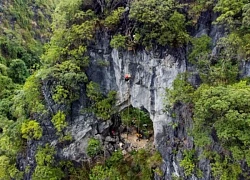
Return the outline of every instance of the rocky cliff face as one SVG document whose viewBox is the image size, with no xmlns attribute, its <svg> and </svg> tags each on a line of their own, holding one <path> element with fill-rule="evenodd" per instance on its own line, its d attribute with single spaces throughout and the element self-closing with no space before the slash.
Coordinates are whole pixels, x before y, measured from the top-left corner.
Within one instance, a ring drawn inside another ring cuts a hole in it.
<svg viewBox="0 0 250 180">
<path fill-rule="evenodd" d="M 89 53 L 91 58 L 91 63 L 87 73 L 89 80 L 96 82 L 101 85 L 102 92 L 106 93 L 110 90 L 117 90 L 117 106 L 122 109 L 130 105 L 139 108 L 147 110 L 154 125 L 154 145 L 159 150 L 162 155 L 163 159 L 162 169 L 164 176 L 162 177 L 155 176 L 155 179 L 172 179 L 172 177 L 184 177 L 184 172 L 179 163 L 182 158 L 184 149 L 191 149 L 195 148 L 193 144 L 192 137 L 188 136 L 188 128 L 192 126 L 191 110 L 187 105 L 180 104 L 175 107 L 176 114 L 176 118 L 171 118 L 165 111 L 165 89 L 171 87 L 173 81 L 179 73 L 187 71 L 194 71 L 193 68 L 187 65 L 187 49 L 182 48 L 176 49 L 157 49 L 153 51 L 139 50 L 132 51 L 111 49 L 109 45 L 109 41 L 110 37 L 106 34 L 100 34 L 98 43 L 89 49 Z M 104 122 L 100 121 L 91 114 L 87 114 L 81 113 L 81 109 L 85 107 L 87 102 L 85 94 L 85 88 L 83 85 L 80 99 L 72 104 L 71 109 L 71 113 L 68 130 L 73 137 L 73 141 L 66 144 L 60 144 L 55 136 L 51 135 L 51 137 L 43 139 L 43 143 L 48 142 L 59 147 L 58 157 L 72 160 L 79 162 L 86 159 L 86 155 L 85 151 L 87 146 L 88 138 L 94 136 L 102 140 L 109 153 L 116 148 L 115 142 L 119 142 L 119 139 L 110 139 L 109 135 L 110 131 L 111 121 Z M 215 42 L 223 35 L 223 31 L 216 26 L 212 26 L 211 23 L 215 17 L 207 12 L 206 12 L 198 24 L 197 30 L 195 31 L 194 36 L 199 36 L 203 34 L 207 34 L 211 36 Z M 57 111 L 64 108 L 56 106 L 51 99 L 48 81 L 43 85 L 43 91 L 47 106 L 52 111 Z M 203 172 L 204 176 L 200 179 L 210 179 L 211 176 L 209 162 L 206 160 L 200 160 L 199 167 Z M 37 146 L 36 142 L 33 144 L 29 142 L 28 147 L 32 152 L 27 153 L 28 164 L 22 166 L 34 165 L 34 150 L 33 145 Z M 128 73 L 131 75 L 131 79 L 128 83 L 124 81 L 124 75 Z M 191 80 L 193 84 L 199 83 L 195 76 Z M 46 129 L 51 126 L 44 121 L 43 128 Z M 45 133 L 50 134 L 54 133 L 48 129 Z M 195 175 L 191 175 L 191 179 L 198 179 Z M 27 174 L 26 179 L 30 179 L 30 174 Z M 109 142 L 112 142 L 112 146 Z"/>
<path fill-rule="evenodd" d="M 134 107 L 146 109 L 149 113 L 154 127 L 154 143 L 156 147 L 161 153 L 163 155 L 164 163 L 162 167 L 166 179 L 170 179 L 175 170 L 178 177 L 180 174 L 180 170 L 177 165 L 178 163 L 174 162 L 172 152 L 167 149 L 174 144 L 166 144 L 169 139 L 173 140 L 178 133 L 181 138 L 186 138 L 187 134 L 183 134 L 186 127 L 182 126 L 181 130 L 173 131 L 174 130 L 169 131 L 169 125 L 171 124 L 172 120 L 165 111 L 165 92 L 166 88 L 170 88 L 173 81 L 176 77 L 178 73 L 185 72 L 186 68 L 185 50 L 177 48 L 173 55 L 167 50 L 158 50 L 154 52 L 140 51 L 119 51 L 115 49 L 109 50 L 105 43 L 100 43 L 98 49 L 97 53 L 92 52 L 91 55 L 94 60 L 101 59 L 111 65 L 110 66 L 104 67 L 98 67 L 95 62 L 93 63 L 89 73 L 91 80 L 103 85 L 104 90 L 116 90 L 118 93 L 118 105 L 121 109 L 131 105 Z M 124 75 L 128 73 L 131 75 L 131 79 L 128 83 L 124 79 Z M 108 42 L 104 38 L 101 42 Z"/>
<path fill-rule="evenodd" d="M 130 105 L 134 107 L 146 109 L 149 113 L 154 126 L 154 146 L 162 153 L 163 161 L 162 169 L 164 176 L 160 178 L 156 176 L 155 179 L 171 179 L 174 177 L 184 177 L 184 170 L 180 166 L 179 162 L 183 159 L 183 152 L 185 149 L 190 150 L 195 148 L 192 137 L 188 136 L 188 129 L 192 126 L 191 107 L 181 104 L 175 107 L 176 118 L 171 118 L 165 111 L 165 92 L 166 88 L 170 88 L 174 79 L 176 78 L 177 74 L 187 71 L 193 72 L 194 76 L 189 80 L 195 85 L 199 85 L 199 79 L 196 78 L 194 68 L 189 66 L 186 58 L 187 54 L 187 49 L 176 49 L 172 50 L 166 49 L 159 49 L 149 52 L 145 50 L 128 51 L 124 51 L 113 49 L 109 49 L 107 36 L 103 36 L 98 44 L 90 54 L 93 61 L 89 70 L 90 79 L 102 85 L 103 91 L 114 90 L 118 91 L 118 101 L 117 105 L 122 109 Z M 223 36 L 225 30 L 221 27 L 212 25 L 211 22 L 216 19 L 216 15 L 209 12 L 204 12 L 201 16 L 193 35 L 198 37 L 205 34 L 209 35 L 213 40 L 213 44 L 216 44 L 217 40 Z M 211 169 L 209 160 L 201 159 L 198 164 L 203 173 L 203 177 L 198 177 L 192 174 L 191 179 L 211 179 Z M 110 66 L 102 67 L 98 66 L 97 60 L 105 61 Z M 124 75 L 128 73 L 131 74 L 131 79 L 128 83 L 124 81 Z M 213 51 L 216 55 L 216 46 Z"/>
</svg>

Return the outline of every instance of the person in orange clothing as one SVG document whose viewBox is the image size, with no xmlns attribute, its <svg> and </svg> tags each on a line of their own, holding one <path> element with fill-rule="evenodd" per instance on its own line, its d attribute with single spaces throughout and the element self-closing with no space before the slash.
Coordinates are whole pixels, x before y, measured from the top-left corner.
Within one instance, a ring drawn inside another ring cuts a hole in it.
<svg viewBox="0 0 250 180">
<path fill-rule="evenodd" d="M 125 74 L 125 81 L 129 81 L 131 77 L 131 75 L 129 74 Z"/>
</svg>

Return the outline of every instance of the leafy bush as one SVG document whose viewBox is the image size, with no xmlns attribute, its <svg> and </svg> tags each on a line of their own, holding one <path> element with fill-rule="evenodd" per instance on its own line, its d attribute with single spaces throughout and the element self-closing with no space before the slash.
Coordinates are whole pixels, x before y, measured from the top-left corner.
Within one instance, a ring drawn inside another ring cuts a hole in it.
<svg viewBox="0 0 250 180">
<path fill-rule="evenodd" d="M 0 179 L 20 179 L 22 178 L 22 174 L 15 166 L 11 161 L 13 161 L 10 158 L 4 155 L 1 155 L 0 158 Z"/>
<path fill-rule="evenodd" d="M 196 0 L 193 2 L 191 2 L 187 4 L 190 9 L 188 10 L 188 14 L 192 19 L 192 21 L 193 25 L 197 24 L 198 21 L 200 17 L 201 13 L 213 8 L 213 4 L 214 5 L 212 0 Z"/>
<path fill-rule="evenodd" d="M 100 141 L 94 138 L 90 138 L 88 142 L 87 151 L 87 155 L 91 157 L 93 157 L 101 153 L 102 149 L 102 146 Z"/>
<path fill-rule="evenodd" d="M 201 146 L 205 146 L 211 144 L 211 135 L 212 131 L 215 131 L 219 141 L 225 149 L 232 150 L 232 155 L 238 160 L 247 156 L 247 152 L 250 140 L 250 134 L 247 129 L 248 127 L 248 122 L 247 120 L 250 116 L 250 109 L 248 99 L 250 96 L 250 88 L 245 82 L 241 82 L 233 85 L 212 87 L 207 86 L 203 86 L 199 88 L 195 94 L 196 98 L 195 102 L 194 117 L 194 127 L 193 132 L 194 138 L 196 145 Z"/>
<path fill-rule="evenodd" d="M 90 82 L 87 86 L 87 96 L 89 97 L 93 104 L 92 105 L 90 108 L 96 115 L 96 116 L 105 120 L 109 119 L 111 116 L 111 115 L 115 113 L 115 108 L 114 110 L 116 99 L 116 92 L 114 91 L 110 91 L 106 98 L 105 96 L 101 94 L 101 92 L 100 88 L 98 84 L 94 82 Z"/>
<path fill-rule="evenodd" d="M 127 37 L 119 34 L 120 35 L 114 35 L 110 42 L 110 46 L 117 49 L 122 48 L 126 48 L 126 41 Z"/>
<path fill-rule="evenodd" d="M 5 76 L 9 75 L 7 73 L 7 67 L 3 64 L 0 63 L 0 74 L 4 76 Z"/>
<path fill-rule="evenodd" d="M 65 89 L 64 88 L 62 85 L 58 85 L 55 87 L 54 94 L 52 96 L 53 100 L 57 103 L 61 103 L 59 104 L 66 102 L 64 101 L 68 98 L 69 94 L 69 91 Z"/>
<path fill-rule="evenodd" d="M 121 149 L 115 152 L 114 151 L 110 159 L 109 157 L 104 165 L 97 164 L 91 169 L 89 175 L 89 179 L 94 180 L 98 180 L 102 179 L 103 180 L 107 178 L 112 179 L 110 180 L 125 179 L 129 179 L 148 180 L 152 179 L 154 175 L 154 172 L 161 176 L 161 173 L 159 168 L 162 162 L 162 159 L 159 152 L 152 152 L 148 149 L 139 149 L 141 150 L 131 152 L 131 154 L 126 154 L 126 156 L 122 155 Z"/>
<path fill-rule="evenodd" d="M 117 9 L 113 11 L 110 15 L 106 17 L 104 21 L 104 25 L 109 28 L 117 28 L 118 23 L 119 24 L 121 16 L 124 12 L 124 8 L 122 7 L 118 7 Z"/>
<path fill-rule="evenodd" d="M 93 101 L 100 101 L 103 97 L 102 93 L 101 95 L 101 90 L 99 84 L 96 83 L 92 81 L 88 83 L 87 86 L 87 96 Z"/>
<path fill-rule="evenodd" d="M 184 168 L 184 170 L 185 176 L 189 176 L 194 172 L 195 166 L 194 155 L 195 151 L 194 150 L 188 151 L 190 150 L 185 150 L 184 153 L 184 157 L 180 163 L 180 166 Z"/>
<path fill-rule="evenodd" d="M 25 62 L 20 59 L 14 59 L 16 60 L 12 60 L 9 66 L 9 76 L 12 78 L 13 82 L 22 84 L 23 82 L 24 84 L 26 77 L 27 79 L 28 73 L 28 72 Z"/>
<path fill-rule="evenodd" d="M 56 152 L 54 148 L 49 146 L 47 143 L 46 146 L 44 148 L 40 147 L 38 149 L 35 158 L 36 156 L 36 161 L 37 165 L 34 172 L 32 176 L 32 179 L 37 180 L 47 180 L 45 179 L 61 180 L 64 176 L 64 174 L 62 170 L 58 167 L 56 162 L 54 158 L 54 156 Z"/>
<path fill-rule="evenodd" d="M 161 0 L 147 0 L 143 1 L 132 1 L 129 17 L 133 20 L 137 22 L 135 33 L 137 33 L 141 35 L 140 43 L 146 47 L 151 48 L 154 44 L 158 44 L 164 46 L 168 44 L 170 45 L 177 46 L 184 44 L 188 40 L 189 36 L 185 28 L 186 24 L 185 23 L 185 16 L 177 12 L 177 6 L 173 0 L 167 0 L 169 1 Z"/>
<path fill-rule="evenodd" d="M 60 111 L 59 111 L 53 116 L 52 121 L 53 124 L 57 130 L 57 133 L 60 134 L 63 130 L 66 126 L 67 127 L 66 117 L 64 113 Z"/>
<path fill-rule="evenodd" d="M 117 167 L 121 164 L 122 164 L 123 160 L 123 155 L 121 150 L 120 150 L 113 152 L 112 156 L 106 161 L 106 164 L 109 168 L 110 167 L 112 166 Z"/>
<path fill-rule="evenodd" d="M 241 172 L 242 174 L 242 169 L 239 164 L 235 162 L 231 162 L 230 158 L 228 157 L 222 158 L 221 159 L 219 155 L 217 155 L 214 163 L 211 163 L 211 167 L 213 176 L 217 179 L 228 180 L 238 180 L 240 176 Z"/>
<path fill-rule="evenodd" d="M 46 112 L 45 108 L 43 104 L 43 96 L 41 92 L 41 80 L 38 76 L 37 73 L 34 74 L 28 77 L 24 85 L 22 90 L 19 91 L 17 95 L 13 98 L 14 102 L 14 107 L 13 105 L 14 113 L 15 117 L 27 116 L 28 113 L 32 114 L 33 113 L 38 112 L 42 113 Z"/>
<path fill-rule="evenodd" d="M 174 104 L 178 102 L 189 103 L 191 103 L 193 99 L 193 94 L 195 90 L 192 86 L 188 81 L 188 74 L 184 73 L 185 74 L 179 74 L 173 82 L 172 89 L 166 89 L 166 93 L 167 99 L 166 98 L 167 104 L 167 106 L 173 107 Z"/>
<path fill-rule="evenodd" d="M 47 44 L 45 53 L 42 57 L 43 62 L 50 64 L 56 64 L 57 62 L 61 62 L 67 60 L 75 60 L 81 63 L 84 61 L 87 55 L 86 53 L 88 44 L 93 41 L 94 37 L 97 19 L 94 11 L 90 10 L 85 11 L 81 11 L 80 8 L 82 2 L 80 1 L 75 2 L 65 1 L 61 1 L 58 5 L 54 14 L 54 19 L 52 25 L 53 35 L 49 44 Z"/>
<path fill-rule="evenodd" d="M 104 180 L 108 178 L 110 180 L 116 180 L 121 179 L 121 177 L 118 170 L 114 167 L 110 168 L 106 168 L 100 165 L 96 165 L 96 167 L 95 165 L 93 169 L 92 167 L 90 174 L 89 175 L 89 179 L 92 180 Z"/>
<path fill-rule="evenodd" d="M 199 61 L 205 58 L 206 60 L 211 52 L 211 40 L 212 40 L 209 36 L 205 35 L 202 36 L 198 38 L 195 38 L 191 39 L 192 46 L 193 44 L 192 50 L 189 54 L 188 58 L 191 63 L 194 64 L 199 64 Z"/>
<path fill-rule="evenodd" d="M 189 55 L 189 61 L 194 64 L 195 64 L 198 69 L 199 75 L 203 82 L 211 85 L 226 84 L 230 84 L 236 82 L 239 74 L 239 64 L 238 66 L 239 59 L 243 58 L 246 54 L 242 40 L 238 36 L 238 35 L 233 33 L 226 37 L 221 38 L 218 42 L 217 46 L 220 50 L 215 58 L 215 56 L 211 54 L 211 38 L 207 36 L 203 36 L 199 38 L 192 39 L 193 48 Z M 237 54 L 237 56 L 234 55 Z"/>
<path fill-rule="evenodd" d="M 85 73 L 81 70 L 81 68 L 76 62 L 72 61 L 65 61 L 60 64 L 58 64 L 51 68 L 51 72 L 46 75 L 48 76 L 44 78 L 47 79 L 51 78 L 51 73 L 53 74 L 52 78 L 56 81 L 57 81 L 57 85 L 53 87 L 53 93 L 52 97 L 55 102 L 58 103 L 62 103 L 69 104 L 75 100 L 79 97 L 80 84 L 84 83 L 87 81 L 87 77 Z"/>
<path fill-rule="evenodd" d="M 3 76 L 0 74 L 0 98 L 3 99 L 1 98 L 6 98 L 11 95 L 14 89 L 14 87 L 15 87 L 13 82 L 12 79 L 11 79 L 7 76 Z"/>
<path fill-rule="evenodd" d="M 227 24 L 227 26 L 229 26 L 234 27 L 236 24 L 237 26 L 238 21 L 237 19 L 239 14 L 241 13 L 244 5 L 247 4 L 247 1 L 241 0 L 219 0 L 216 5 L 214 9 L 216 11 L 221 13 L 219 17 L 215 20 L 219 23 Z"/>
<path fill-rule="evenodd" d="M 24 138 L 29 140 L 32 139 L 40 139 L 42 135 L 42 129 L 37 121 L 33 120 L 28 120 L 30 121 L 27 121 L 23 123 L 22 124 L 21 131 L 23 139 Z"/>
</svg>

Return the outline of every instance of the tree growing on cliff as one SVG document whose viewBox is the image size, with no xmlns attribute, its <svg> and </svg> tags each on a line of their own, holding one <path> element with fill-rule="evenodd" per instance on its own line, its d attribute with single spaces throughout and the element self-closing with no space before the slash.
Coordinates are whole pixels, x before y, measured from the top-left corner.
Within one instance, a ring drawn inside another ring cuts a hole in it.
<svg viewBox="0 0 250 180">
<path fill-rule="evenodd" d="M 228 159 L 226 163 L 228 168 L 232 162 L 233 167 L 237 168 L 239 165 L 238 163 L 242 161 L 246 161 L 249 167 L 250 163 L 249 158 L 250 134 L 249 130 L 250 122 L 249 123 L 250 115 L 250 107 L 249 103 L 250 93 L 250 87 L 244 81 L 231 85 L 225 86 L 221 85 L 216 87 L 210 87 L 206 85 L 201 86 L 195 93 L 194 106 L 195 104 L 194 113 L 194 124 L 193 133 L 196 146 L 197 145 L 204 148 L 209 146 L 212 142 L 220 144 L 224 150 L 224 152 L 230 151 L 232 154 L 231 156 L 226 153 L 220 152 L 219 153 L 224 156 Z M 229 176 L 237 178 L 242 171 L 243 170 L 237 171 L 237 174 Z M 230 171 L 227 169 L 223 170 L 229 174 L 230 175 Z M 233 170 L 231 173 L 235 173 Z M 222 163 L 226 162 L 220 161 Z"/>
<path fill-rule="evenodd" d="M 39 123 L 37 121 L 33 120 L 29 120 L 23 123 L 22 124 L 21 129 L 22 137 L 28 140 L 33 139 L 40 139 L 42 135 L 42 128 L 41 128 Z"/>
<path fill-rule="evenodd" d="M 139 42 L 143 45 L 149 48 L 156 44 L 162 45 L 163 46 L 167 45 L 178 46 L 186 43 L 189 37 L 185 27 L 186 26 L 185 21 L 185 16 L 177 11 L 178 9 L 178 5 L 175 1 L 171 0 L 147 0 L 143 1 L 132 1 L 129 17 L 136 22 L 136 28 L 135 33 L 140 34 L 140 38 Z"/>
</svg>

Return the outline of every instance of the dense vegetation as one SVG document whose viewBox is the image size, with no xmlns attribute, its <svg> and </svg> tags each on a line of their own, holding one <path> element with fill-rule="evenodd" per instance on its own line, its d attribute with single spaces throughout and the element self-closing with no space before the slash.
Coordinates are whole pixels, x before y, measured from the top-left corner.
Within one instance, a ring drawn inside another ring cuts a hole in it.
<svg viewBox="0 0 250 180">
<path fill-rule="evenodd" d="M 72 140 L 71 135 L 66 131 L 72 103 L 79 99 L 81 90 L 86 87 L 89 108 L 86 110 L 95 114 L 99 119 L 106 120 L 110 119 L 112 115 L 119 112 L 115 106 L 117 92 L 113 91 L 103 94 L 98 84 L 89 80 L 86 71 L 90 63 L 88 49 L 98 41 L 97 33 L 105 33 L 110 35 L 110 46 L 119 50 L 133 48 L 143 48 L 150 51 L 162 47 L 172 49 L 183 47 L 189 47 L 188 63 L 197 69 L 201 82 L 198 86 L 194 87 L 189 81 L 190 74 L 180 74 L 173 84 L 173 89 L 167 91 L 169 103 L 168 111 L 178 103 L 184 103 L 192 106 L 193 116 L 193 127 L 190 131 L 194 139 L 196 148 L 201 148 L 205 157 L 210 159 L 214 179 L 236 179 L 249 176 L 250 159 L 249 144 L 250 137 L 249 128 L 250 109 L 249 104 L 250 90 L 248 85 L 249 80 L 242 81 L 239 66 L 250 58 L 250 34 L 249 27 L 250 5 L 248 0 L 220 0 L 216 2 L 200 0 L 194 0 L 187 4 L 172 0 L 155 0 L 131 1 L 128 5 L 126 0 L 100 1 L 58 0 L 20 0 L 0 2 L 0 131 L 0 179 L 21 179 L 24 173 L 33 172 L 32 179 L 60 179 L 64 177 L 72 179 L 103 179 L 108 177 L 112 179 L 151 179 L 154 173 L 161 175 L 159 168 L 162 159 L 159 154 L 150 149 L 132 152 L 125 158 L 120 151 L 114 152 L 110 159 L 104 160 L 102 156 L 103 146 L 97 139 L 90 139 L 87 154 L 94 160 L 101 159 L 101 163 L 75 169 L 72 162 L 57 160 L 56 153 L 57 149 L 49 144 L 41 144 L 37 149 L 35 157 L 36 165 L 35 170 L 28 166 L 23 169 L 18 169 L 17 163 L 17 155 L 23 153 L 27 145 L 31 142 L 39 142 L 45 132 L 45 119 L 49 119 L 61 143 Z M 191 33 L 196 29 L 199 18 L 205 11 L 219 13 L 218 18 L 212 23 L 225 27 L 225 37 L 219 39 L 216 45 L 208 35 L 193 38 Z M 147 135 L 152 128 L 152 124 L 146 112 L 131 107 L 120 113 L 124 124 L 135 126 Z M 193 172 L 202 176 L 202 172 L 196 169 L 197 155 L 194 151 L 185 151 L 180 164 L 188 178 Z M 56 112 L 50 110 L 45 101 L 43 85 L 48 85 L 53 103 L 62 109 Z M 220 146 L 219 150 L 213 149 L 212 144 Z M 217 53 L 211 52 L 215 46 Z"/>
<path fill-rule="evenodd" d="M 182 103 L 189 104 L 193 112 L 193 126 L 190 130 L 191 134 L 194 138 L 197 149 L 202 147 L 203 153 L 200 158 L 204 157 L 210 159 L 213 177 L 220 179 L 237 179 L 240 177 L 249 178 L 249 137 L 249 101 L 248 97 L 250 92 L 248 79 L 241 79 L 240 64 L 249 60 L 249 30 L 249 26 L 246 22 L 249 5 L 248 1 L 242 1 L 238 2 L 234 1 L 221 0 L 214 6 L 213 10 L 220 13 L 220 16 L 216 19 L 215 24 L 223 25 L 227 31 L 226 36 L 220 39 L 216 45 L 218 53 L 212 54 L 212 45 L 211 38 L 206 35 L 191 39 L 192 47 L 189 53 L 189 61 L 197 68 L 201 82 L 198 88 L 194 87 L 190 83 L 190 74 L 180 74 L 173 84 L 173 89 L 167 89 L 168 100 L 168 108 L 171 112 L 171 107 L 177 103 Z M 192 156 L 190 156 L 182 161 L 182 165 L 187 171 L 187 176 L 194 172 L 195 168 Z M 221 148 L 212 148 L 217 145 Z"/>
</svg>

